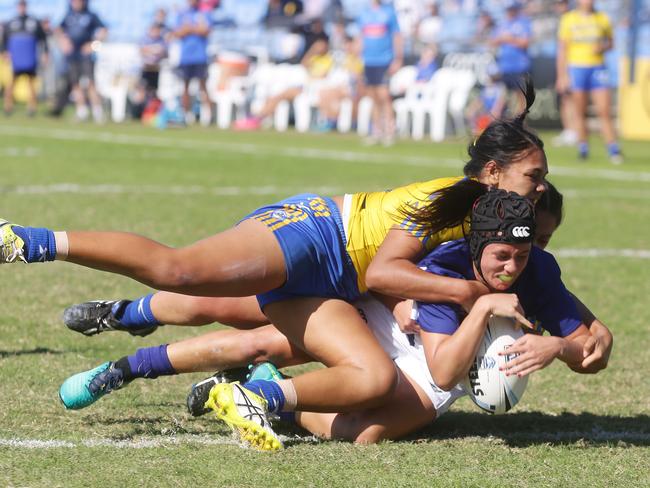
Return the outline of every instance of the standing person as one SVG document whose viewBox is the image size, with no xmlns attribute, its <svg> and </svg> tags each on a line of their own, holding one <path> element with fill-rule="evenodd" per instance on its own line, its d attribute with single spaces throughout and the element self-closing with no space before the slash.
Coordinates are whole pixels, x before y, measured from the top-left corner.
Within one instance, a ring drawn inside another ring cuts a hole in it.
<svg viewBox="0 0 650 488">
<path fill-rule="evenodd" d="M 607 149 L 610 160 L 613 164 L 622 164 L 623 158 L 617 140 L 611 114 L 611 99 L 609 73 L 605 64 L 604 53 L 613 47 L 612 27 L 606 14 L 595 10 L 593 0 L 578 0 L 576 8 L 562 16 L 558 34 L 557 77 L 556 88 L 559 93 L 571 90 L 576 116 L 576 127 L 578 135 L 578 157 L 584 161 L 589 155 L 587 117 L 587 109 L 590 95 L 595 107 L 600 123 L 602 135 L 607 145 Z"/>
<path fill-rule="evenodd" d="M 569 86 L 565 86 L 563 91 L 559 89 L 556 90 L 557 96 L 557 100 L 562 128 L 561 133 L 552 140 L 555 146 L 574 146 L 578 141 L 575 121 L 576 117 L 572 95 Z M 555 15 L 560 18 L 569 11 L 569 5 L 568 0 L 556 0 L 554 7 Z"/>
<path fill-rule="evenodd" d="M 9 115 L 13 112 L 14 96 L 14 83 L 21 76 L 26 76 L 28 80 L 28 91 L 27 112 L 29 116 L 35 116 L 37 108 L 37 98 L 35 86 L 35 80 L 38 67 L 39 49 L 39 43 L 42 47 L 45 61 L 48 51 L 46 35 L 40 22 L 35 18 L 27 14 L 27 1 L 19 0 L 17 4 L 17 16 L 6 23 L 2 29 L 3 47 L 11 63 L 12 74 L 4 93 L 4 115 Z"/>
<path fill-rule="evenodd" d="M 106 39 L 108 32 L 105 26 L 98 16 L 89 10 L 86 0 L 71 0 L 69 9 L 61 23 L 57 33 L 60 47 L 66 59 L 69 81 L 76 108 L 76 115 L 79 120 L 86 120 L 89 114 L 83 87 L 86 86 L 91 106 L 93 119 L 97 123 L 104 122 L 104 116 L 101 99 L 96 89 L 94 78 L 95 57 L 102 41 Z"/>
<path fill-rule="evenodd" d="M 374 144 L 381 142 L 385 145 L 390 145 L 394 144 L 395 118 L 392 106 L 392 102 L 388 87 L 389 77 L 401 67 L 403 62 L 403 42 L 395 12 L 392 6 L 384 4 L 379 0 L 372 0 L 371 5 L 361 13 L 358 22 L 361 33 L 362 51 L 362 58 L 364 65 L 364 80 L 367 93 L 373 101 L 372 128 L 367 143 Z"/>
<path fill-rule="evenodd" d="M 504 19 L 497 24 L 490 42 L 493 47 L 497 48 L 497 63 L 501 78 L 510 93 L 517 90 L 518 85 L 523 77 L 531 70 L 531 60 L 528 50 L 532 35 L 532 27 L 530 19 L 521 12 L 522 4 L 516 0 L 509 0 L 506 4 L 506 14 Z"/>
<path fill-rule="evenodd" d="M 186 121 L 189 125 L 195 121 L 195 116 L 192 110 L 189 88 L 190 82 L 194 79 L 198 80 L 202 107 L 201 106 L 202 120 L 210 122 L 211 116 L 211 110 L 206 85 L 208 70 L 207 39 L 210 33 L 210 19 L 205 12 L 199 11 L 199 0 L 189 0 L 187 9 L 179 13 L 173 34 L 180 42 L 181 49 L 178 70 L 184 84 L 184 89 L 182 97 L 182 106 L 185 113 Z"/>
</svg>

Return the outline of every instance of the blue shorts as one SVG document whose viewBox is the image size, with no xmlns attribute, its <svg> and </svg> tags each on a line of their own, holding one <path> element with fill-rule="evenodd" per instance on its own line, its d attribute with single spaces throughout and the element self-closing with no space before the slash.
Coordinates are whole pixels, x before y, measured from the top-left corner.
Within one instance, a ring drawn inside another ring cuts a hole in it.
<svg viewBox="0 0 650 488">
<path fill-rule="evenodd" d="M 610 88 L 610 78 L 608 68 L 604 65 L 592 67 L 569 66 L 570 85 L 572 91 L 583 91 L 588 92 L 593 90 Z"/>
<path fill-rule="evenodd" d="M 361 296 L 357 282 L 358 276 L 346 249 L 346 241 L 341 216 L 336 205 L 331 199 L 312 194 L 302 194 L 288 198 L 277 203 L 257 209 L 246 217 L 260 221 L 273 231 L 282 249 L 285 258 L 287 279 L 284 285 L 269 292 L 257 295 L 257 299 L 261 308 L 270 303 L 301 297 L 314 297 L 337 298 L 352 302 Z"/>
<path fill-rule="evenodd" d="M 368 86 L 377 86 L 388 85 L 389 80 L 388 71 L 389 65 L 384 65 L 380 66 L 364 66 L 364 74 L 365 84 Z"/>
<path fill-rule="evenodd" d="M 186 65 L 181 65 L 177 67 L 178 74 L 183 81 L 189 81 L 192 79 L 196 79 L 203 80 L 207 79 L 207 64 L 188 64 Z"/>
</svg>

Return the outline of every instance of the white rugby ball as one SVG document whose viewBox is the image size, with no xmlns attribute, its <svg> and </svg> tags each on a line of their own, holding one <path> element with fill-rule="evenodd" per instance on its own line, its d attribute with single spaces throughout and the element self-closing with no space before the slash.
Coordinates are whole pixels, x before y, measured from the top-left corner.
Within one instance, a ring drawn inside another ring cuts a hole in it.
<svg viewBox="0 0 650 488">
<path fill-rule="evenodd" d="M 501 414 L 510 410 L 521 400 L 528 382 L 528 375 L 521 377 L 514 375 L 507 376 L 499 368 L 517 356 L 515 355 L 499 355 L 498 353 L 507 350 L 523 333 L 521 329 L 515 328 L 514 318 L 492 316 L 489 320 L 485 334 L 463 385 L 464 389 L 476 405 L 485 411 L 495 414 Z"/>
</svg>

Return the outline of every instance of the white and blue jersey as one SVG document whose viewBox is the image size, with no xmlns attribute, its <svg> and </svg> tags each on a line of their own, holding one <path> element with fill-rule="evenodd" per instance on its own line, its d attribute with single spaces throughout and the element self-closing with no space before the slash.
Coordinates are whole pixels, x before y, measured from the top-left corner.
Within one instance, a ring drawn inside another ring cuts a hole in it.
<svg viewBox="0 0 650 488">
<path fill-rule="evenodd" d="M 47 47 L 46 36 L 39 21 L 35 18 L 27 15 L 22 16 L 18 16 L 6 23 L 3 30 L 3 46 L 10 56 L 12 67 L 14 73 L 31 72 L 35 72 L 38 64 L 38 44 L 41 43 L 46 51 Z"/>
<path fill-rule="evenodd" d="M 180 38 L 180 66 L 207 64 L 208 60 L 207 51 L 208 42 L 207 37 L 195 34 L 190 34 Z M 196 26 L 200 24 L 210 25 L 210 19 L 207 14 L 196 9 L 187 9 L 179 14 L 176 21 L 176 29 L 180 28 L 184 25 Z"/>
<path fill-rule="evenodd" d="M 497 62 L 501 75 L 516 74 L 520 74 L 529 71 L 531 66 L 531 60 L 526 48 L 522 48 L 508 43 L 500 44 Z M 506 34 L 512 35 L 517 38 L 523 38 L 530 39 L 532 35 L 532 28 L 530 20 L 524 16 L 519 16 L 513 19 L 507 19 L 501 22 L 495 30 L 494 36 L 497 37 Z"/>
<path fill-rule="evenodd" d="M 533 246 L 525 269 L 507 292 L 516 294 L 527 316 L 531 322 L 547 331 L 553 336 L 566 337 L 576 330 L 582 321 L 574 301 L 562 282 L 560 269 L 552 255 L 538 248 Z M 419 266 L 428 272 L 449 277 L 471 280 L 475 279 L 469 246 L 465 238 L 443 244 L 436 248 L 421 261 Z M 434 304 L 417 302 L 418 321 L 423 331 L 451 335 L 457 330 L 467 313 L 458 305 L 446 303 Z"/>
<path fill-rule="evenodd" d="M 394 57 L 393 42 L 393 36 L 400 32 L 396 14 L 392 6 L 388 5 L 379 5 L 381 6 L 366 9 L 358 18 L 358 23 L 363 39 L 363 46 L 362 59 L 365 66 L 386 66 L 390 65 Z"/>
</svg>

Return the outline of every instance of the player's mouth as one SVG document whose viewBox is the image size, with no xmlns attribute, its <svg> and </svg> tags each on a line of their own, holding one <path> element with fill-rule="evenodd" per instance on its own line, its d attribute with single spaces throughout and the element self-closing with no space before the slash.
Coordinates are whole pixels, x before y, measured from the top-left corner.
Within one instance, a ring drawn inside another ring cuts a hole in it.
<svg viewBox="0 0 650 488">
<path fill-rule="evenodd" d="M 508 284 L 512 282 L 514 278 L 513 276 L 509 275 L 505 275 L 501 274 L 503 275 L 497 275 L 497 279 L 503 283 Z"/>
</svg>

